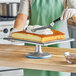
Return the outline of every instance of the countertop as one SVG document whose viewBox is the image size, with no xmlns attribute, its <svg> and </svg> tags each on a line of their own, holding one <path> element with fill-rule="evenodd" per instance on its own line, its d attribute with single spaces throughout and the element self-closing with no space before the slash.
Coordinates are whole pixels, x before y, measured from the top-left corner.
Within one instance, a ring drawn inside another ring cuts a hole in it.
<svg viewBox="0 0 76 76">
<path fill-rule="evenodd" d="M 10 67 L 17 68 L 22 68 L 33 69 L 44 70 L 55 71 L 70 72 L 76 73 L 76 64 L 69 64 L 66 60 L 64 56 L 64 52 L 69 51 L 76 51 L 76 49 L 66 49 L 60 48 L 46 47 L 42 47 L 43 52 L 48 52 L 52 54 L 52 57 L 51 58 L 43 59 L 30 59 L 25 57 L 25 54 L 28 52 L 32 52 L 36 49 L 35 48 L 34 46 L 28 46 L 14 45 L 8 45 L 0 44 L 0 66 Z"/>
</svg>

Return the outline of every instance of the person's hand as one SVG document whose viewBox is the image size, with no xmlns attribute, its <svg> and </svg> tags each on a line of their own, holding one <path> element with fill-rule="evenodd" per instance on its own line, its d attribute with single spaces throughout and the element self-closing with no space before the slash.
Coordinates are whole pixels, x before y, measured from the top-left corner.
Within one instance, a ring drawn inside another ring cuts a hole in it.
<svg viewBox="0 0 76 76">
<path fill-rule="evenodd" d="M 9 37 L 11 37 L 11 33 L 20 31 L 18 30 L 14 28 L 13 28 L 9 34 L 8 38 Z"/>
<path fill-rule="evenodd" d="M 18 30 L 14 28 L 13 28 L 10 33 L 9 32 L 8 38 L 11 38 L 11 33 L 20 31 Z M 15 42 L 15 40 L 10 40 L 11 42 Z"/>
<path fill-rule="evenodd" d="M 70 18 L 75 15 L 76 15 L 76 9 L 64 9 L 63 14 L 62 12 L 61 20 L 66 20 Z"/>
<path fill-rule="evenodd" d="M 12 40 L 8 40 L 10 41 L 12 45 L 18 45 L 23 43 L 20 41 Z M 22 30 L 18 30 L 14 28 L 13 28 L 10 33 L 8 37 L 9 38 L 11 38 L 11 33 L 20 31 Z"/>
</svg>

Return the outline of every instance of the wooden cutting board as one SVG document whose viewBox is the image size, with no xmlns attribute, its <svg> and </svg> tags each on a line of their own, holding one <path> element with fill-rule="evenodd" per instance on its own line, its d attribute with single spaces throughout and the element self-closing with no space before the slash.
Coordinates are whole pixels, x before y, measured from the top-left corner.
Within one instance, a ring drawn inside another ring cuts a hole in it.
<svg viewBox="0 0 76 76">
<path fill-rule="evenodd" d="M 33 69 L 44 70 L 55 71 L 70 72 L 76 73 L 76 64 L 71 64 L 67 63 L 67 62 L 64 56 L 64 52 L 71 51 L 76 51 L 76 49 L 64 49 L 58 48 L 46 47 L 42 47 L 42 49 L 44 52 L 48 52 L 52 54 L 53 56 L 51 58 L 43 59 L 30 59 L 25 57 L 25 54 L 28 52 L 32 52 L 36 49 L 35 48 L 34 46 L 23 46 L 17 45 L 19 46 L 13 45 L 0 45 L 0 66 L 5 66 L 9 67 L 22 68 Z"/>
</svg>

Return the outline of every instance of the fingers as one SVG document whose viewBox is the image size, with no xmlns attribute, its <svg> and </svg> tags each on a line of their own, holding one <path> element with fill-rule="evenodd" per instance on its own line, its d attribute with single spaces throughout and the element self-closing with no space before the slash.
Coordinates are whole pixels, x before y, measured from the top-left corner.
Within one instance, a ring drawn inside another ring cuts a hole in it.
<svg viewBox="0 0 76 76">
<path fill-rule="evenodd" d="M 62 14 L 61 19 L 62 20 L 67 20 L 67 18 L 68 18 L 70 14 L 68 10 L 66 9 L 65 9 Z"/>
<path fill-rule="evenodd" d="M 64 20 L 64 15 L 66 10 L 64 8 L 63 14 L 62 12 L 61 20 Z"/>
<path fill-rule="evenodd" d="M 64 15 L 64 18 L 62 19 L 67 20 L 70 16 L 70 12 L 71 11 L 67 10 Z"/>
</svg>

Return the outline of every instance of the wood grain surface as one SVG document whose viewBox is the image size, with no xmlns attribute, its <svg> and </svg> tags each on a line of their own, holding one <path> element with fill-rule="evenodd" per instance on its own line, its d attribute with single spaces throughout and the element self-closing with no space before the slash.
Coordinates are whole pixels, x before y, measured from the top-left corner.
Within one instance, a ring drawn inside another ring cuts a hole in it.
<svg viewBox="0 0 76 76">
<path fill-rule="evenodd" d="M 76 64 L 69 64 L 66 60 L 64 56 L 64 52 L 71 51 L 69 52 L 74 51 L 76 51 L 76 49 L 66 49 L 60 48 L 46 47 L 42 47 L 43 52 L 48 52 L 52 54 L 52 57 L 51 58 L 43 59 L 30 59 L 25 57 L 25 54 L 29 52 L 33 52 L 35 49 L 35 47 L 33 46 L 27 46 L 13 45 L 0 45 L 0 66 L 5 66 L 9 67 L 22 68 L 32 69 L 43 70 L 56 71 L 67 72 L 71 72 L 76 73 Z"/>
</svg>

